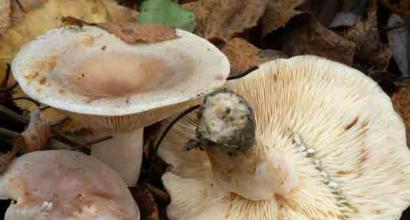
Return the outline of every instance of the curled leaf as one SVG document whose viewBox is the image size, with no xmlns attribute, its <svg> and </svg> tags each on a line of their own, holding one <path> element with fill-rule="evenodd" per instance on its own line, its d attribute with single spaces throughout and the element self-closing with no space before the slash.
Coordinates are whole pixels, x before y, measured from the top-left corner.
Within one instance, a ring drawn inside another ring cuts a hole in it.
<svg viewBox="0 0 410 220">
<path fill-rule="evenodd" d="M 333 32 L 322 26 L 312 15 L 305 13 L 295 18 L 295 22 L 290 29 L 281 36 L 283 48 L 283 52 L 291 56 L 305 54 L 311 54 L 321 56 L 350 65 L 353 63 L 353 58 L 355 50 L 355 46 L 353 42 L 347 40 Z"/>
<path fill-rule="evenodd" d="M 380 71 L 385 70 L 388 66 L 392 53 L 389 46 L 385 43 L 381 42 L 377 26 L 377 15 L 376 8 L 371 8 L 368 14 L 368 18 L 364 20 L 361 20 L 354 25 L 352 29 L 347 32 L 344 36 L 349 40 L 355 42 L 356 46 L 355 52 L 357 57 L 362 61 L 364 61 L 372 66 L 373 70 Z"/>
<path fill-rule="evenodd" d="M 305 1 L 303 0 L 270 0 L 267 5 L 264 14 L 262 18 L 262 35 L 264 36 L 269 33 L 281 27 L 285 26 L 290 19 L 295 16 L 301 13 L 294 9 Z"/>
<path fill-rule="evenodd" d="M 197 25 L 195 31 L 195 33 L 207 39 L 227 41 L 236 34 L 244 32 L 244 31 L 257 25 L 258 20 L 263 16 L 268 0 L 198 0 L 198 1 L 187 3 L 182 6 L 195 13 Z"/>
<path fill-rule="evenodd" d="M 231 65 L 231 69 L 230 76 L 235 76 L 244 72 L 251 68 L 269 60 L 272 60 L 281 57 L 285 55 L 278 51 L 272 50 L 262 50 L 256 47 L 244 39 L 240 38 L 233 38 L 226 43 L 222 49 L 223 53 L 227 56 L 229 60 Z"/>
</svg>

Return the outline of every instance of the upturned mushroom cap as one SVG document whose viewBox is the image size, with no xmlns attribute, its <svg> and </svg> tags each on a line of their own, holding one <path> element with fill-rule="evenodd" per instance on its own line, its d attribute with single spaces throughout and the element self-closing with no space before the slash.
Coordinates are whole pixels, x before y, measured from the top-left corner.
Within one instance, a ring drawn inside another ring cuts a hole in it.
<svg viewBox="0 0 410 220">
<path fill-rule="evenodd" d="M 271 200 L 252 201 L 224 189 L 212 173 L 212 164 L 206 152 L 197 150 L 186 152 L 185 147 L 188 140 L 195 138 L 195 129 L 199 123 L 195 113 L 191 113 L 174 125 L 161 144 L 158 154 L 172 167 L 162 178 L 165 187 L 170 194 L 172 200 L 166 212 L 170 219 L 201 220 L 210 219 L 219 220 L 223 219 L 234 220 L 290 219 L 295 220 L 312 219 L 399 219 L 402 212 L 410 203 L 410 153 L 406 146 L 405 129 L 402 121 L 394 111 L 390 99 L 375 82 L 360 72 L 345 65 L 314 56 L 297 56 L 289 59 L 279 59 L 260 65 L 259 69 L 238 80 L 230 81 L 227 87 L 246 99 L 254 111 L 256 123 L 256 137 L 264 144 L 256 145 L 267 151 L 279 150 L 292 159 L 288 161 L 295 167 L 299 180 L 298 185 L 291 191 L 278 194 Z"/>
<path fill-rule="evenodd" d="M 139 219 L 139 212 L 137 206 L 124 182 L 116 173 L 103 163 L 93 158 L 82 153 L 64 150 L 54 150 L 50 151 L 38 151 L 26 154 L 14 160 L 4 175 L 0 177 L 0 198 L 5 199 L 11 199 L 17 202 L 11 204 L 6 213 L 5 218 L 7 220 L 51 219 L 70 220 L 78 219 L 87 220 L 107 220 L 111 219 L 134 220 Z"/>
<path fill-rule="evenodd" d="M 13 73 L 25 93 L 41 102 L 51 106 L 74 114 L 82 121 L 93 127 L 118 128 L 143 127 L 165 118 L 170 115 L 180 111 L 190 105 L 192 100 L 223 85 L 229 73 L 229 63 L 226 57 L 214 46 L 208 41 L 188 32 L 177 29 L 175 39 L 154 43 L 145 43 L 127 44 L 114 35 L 100 28 L 91 26 L 67 27 L 52 30 L 23 47 L 13 61 L 12 66 Z"/>
</svg>

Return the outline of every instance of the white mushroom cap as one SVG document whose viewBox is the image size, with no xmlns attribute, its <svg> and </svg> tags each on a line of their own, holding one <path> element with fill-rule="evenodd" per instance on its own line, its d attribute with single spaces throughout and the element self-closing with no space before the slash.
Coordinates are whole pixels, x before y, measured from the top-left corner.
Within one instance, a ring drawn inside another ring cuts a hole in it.
<svg viewBox="0 0 410 220">
<path fill-rule="evenodd" d="M 345 65 L 314 56 L 298 56 L 288 59 L 279 59 L 263 64 L 255 71 L 240 79 L 229 82 L 227 87 L 240 95 L 248 101 L 254 112 L 256 123 L 256 137 L 263 144 L 257 145 L 267 152 L 279 150 L 293 159 L 288 161 L 295 167 L 299 180 L 298 185 L 290 192 L 278 194 L 271 200 L 252 201 L 226 190 L 213 175 L 211 162 L 206 152 L 195 150 L 188 152 L 184 150 L 189 139 L 195 138 L 195 131 L 198 121 L 194 113 L 190 114 L 174 125 L 163 141 L 159 149 L 159 155 L 172 167 L 162 178 L 164 185 L 171 197 L 171 203 L 167 210 L 169 219 L 199 220 L 212 219 L 216 220 L 277 219 L 307 220 L 312 219 L 399 219 L 402 212 L 410 203 L 410 153 L 406 146 L 405 129 L 402 121 L 394 111 L 390 99 L 375 82 L 360 72 Z"/>
<path fill-rule="evenodd" d="M 128 44 L 122 41 L 114 35 L 100 28 L 92 26 L 83 26 L 82 28 L 66 27 L 52 30 L 23 47 L 13 61 L 12 66 L 13 73 L 25 93 L 43 103 L 68 112 L 81 114 L 79 120 L 86 120 L 90 126 L 112 128 L 131 127 L 143 127 L 165 118 L 189 106 L 188 102 L 223 85 L 229 73 L 230 66 L 227 57 L 208 41 L 188 32 L 176 29 L 177 39 L 148 44 L 146 43 Z"/>
<path fill-rule="evenodd" d="M 80 219 L 85 220 L 110 220 L 114 219 L 131 220 L 139 219 L 139 213 L 138 208 L 123 180 L 112 170 L 106 165 L 94 158 L 78 152 L 63 150 L 52 150 L 50 151 L 38 151 L 26 154 L 14 160 L 4 175 L 0 177 L 0 198 L 14 200 L 17 202 L 11 204 L 6 213 L 5 218 L 7 220 L 51 219 L 68 220 Z"/>
</svg>

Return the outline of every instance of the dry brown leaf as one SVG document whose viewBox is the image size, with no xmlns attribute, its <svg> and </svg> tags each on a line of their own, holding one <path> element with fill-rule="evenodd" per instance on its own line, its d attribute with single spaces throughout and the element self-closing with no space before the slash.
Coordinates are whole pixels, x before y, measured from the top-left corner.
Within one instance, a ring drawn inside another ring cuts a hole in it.
<svg viewBox="0 0 410 220">
<path fill-rule="evenodd" d="M 376 9 L 374 8 L 369 11 L 367 20 L 362 20 L 356 23 L 350 31 L 343 35 L 350 41 L 355 42 L 356 46 L 356 55 L 360 60 L 370 64 L 374 71 L 382 71 L 387 68 L 391 58 L 392 54 L 390 47 L 386 44 L 381 42 L 377 26 L 377 16 Z"/>
<path fill-rule="evenodd" d="M 240 74 L 246 71 L 251 68 L 269 60 L 272 60 L 276 58 L 284 57 L 284 55 L 277 51 L 273 50 L 262 50 L 256 47 L 244 39 L 240 38 L 233 38 L 226 43 L 222 49 L 222 52 L 227 56 L 229 60 L 231 65 L 231 69 L 230 76 L 235 76 Z"/>
<path fill-rule="evenodd" d="M 51 130 L 51 125 L 40 118 L 40 109 L 36 109 L 31 112 L 31 114 L 30 121 L 28 127 L 23 131 L 21 135 L 24 139 L 24 146 L 20 146 L 24 152 L 29 152 L 36 151 L 40 150 L 44 148 L 47 142 L 52 135 Z"/>
<path fill-rule="evenodd" d="M 195 15 L 197 24 L 195 31 L 195 33 L 205 38 L 212 40 L 218 40 L 227 41 L 235 35 L 244 31 L 257 25 L 258 20 L 263 16 L 266 6 L 269 0 L 198 0 L 198 1 L 185 4 L 182 6 L 185 8 L 192 11 Z"/>
<path fill-rule="evenodd" d="M 175 28 L 168 26 L 153 24 L 147 24 L 133 23 L 110 23 L 100 24 L 99 26 L 111 33 L 115 35 L 123 41 L 130 44 L 141 42 L 148 43 L 152 43 L 175 39 L 176 35 Z"/>
<path fill-rule="evenodd" d="M 379 0 L 380 3 L 399 15 L 408 19 L 409 21 L 410 19 L 410 1 L 408 0 Z"/>
<path fill-rule="evenodd" d="M 140 210 L 141 215 L 141 219 L 150 220 L 159 220 L 159 212 L 158 207 L 156 203 L 152 194 L 147 190 L 145 190 L 139 186 L 135 186 L 135 187 L 130 188 L 131 193 L 134 198 L 137 202 Z"/>
<path fill-rule="evenodd" d="M 406 126 L 407 145 L 410 147 L 410 81 L 408 81 L 406 85 L 398 89 L 398 91 L 393 94 L 392 99 L 393 105 L 396 110 L 401 116 Z"/>
<path fill-rule="evenodd" d="M 300 14 L 301 12 L 296 11 L 295 8 L 300 5 L 305 1 L 303 0 L 270 0 L 267 5 L 265 12 L 262 18 L 262 35 L 264 36 L 269 33 L 281 27 L 285 26 L 290 19 L 296 15 Z"/>
<path fill-rule="evenodd" d="M 0 2 L 0 36 L 1 36 L 6 32 L 10 25 L 11 13 L 11 9 L 10 0 L 3 0 L 1 1 Z"/>
<path fill-rule="evenodd" d="M 287 32 L 282 35 L 282 39 L 283 51 L 288 55 L 295 56 L 293 55 L 311 54 L 321 56 L 350 65 L 354 62 L 353 61 L 355 46 L 353 42 L 347 40 L 333 32 L 322 26 L 314 17 L 306 13 L 295 18 L 295 23 Z"/>
</svg>

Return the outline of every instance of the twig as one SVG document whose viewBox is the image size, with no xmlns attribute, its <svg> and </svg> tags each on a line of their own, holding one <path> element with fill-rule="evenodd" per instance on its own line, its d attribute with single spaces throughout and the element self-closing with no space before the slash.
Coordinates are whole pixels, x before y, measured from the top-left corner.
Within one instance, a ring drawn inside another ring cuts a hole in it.
<svg viewBox="0 0 410 220">
<path fill-rule="evenodd" d="M 11 138 L 13 138 L 19 135 L 19 133 L 8 129 L 6 128 L 0 127 L 0 135 L 5 136 Z"/>
<path fill-rule="evenodd" d="M 33 103 L 37 106 L 41 106 L 41 103 L 29 97 L 14 97 L 8 100 L 15 101 L 22 100 L 29 101 Z"/>
<path fill-rule="evenodd" d="M 55 128 L 51 128 L 51 131 L 53 135 L 53 139 L 54 139 L 65 144 L 82 148 L 87 148 L 87 146 L 72 140 L 66 137 L 60 132 L 56 129 Z M 29 123 L 29 119 L 23 116 L 18 114 L 11 110 L 7 108 L 2 105 L 0 105 L 0 112 L 4 113 L 5 114 L 11 118 L 21 123 L 27 124 Z"/>
<path fill-rule="evenodd" d="M 22 123 L 27 124 L 29 123 L 29 119 L 13 111 L 2 105 L 0 105 L 0 112 L 6 115 L 15 121 Z"/>
<path fill-rule="evenodd" d="M 167 134 L 173 126 L 175 124 L 186 115 L 192 112 L 200 107 L 200 105 L 197 105 L 190 108 L 183 112 L 179 115 L 168 125 L 163 133 L 156 144 L 155 144 L 154 148 L 154 152 L 156 152 L 161 143 Z"/>
<path fill-rule="evenodd" d="M 101 138 L 100 138 L 86 143 L 87 146 L 91 147 L 91 146 L 104 141 L 114 138 L 111 136 L 106 136 Z"/>
</svg>

